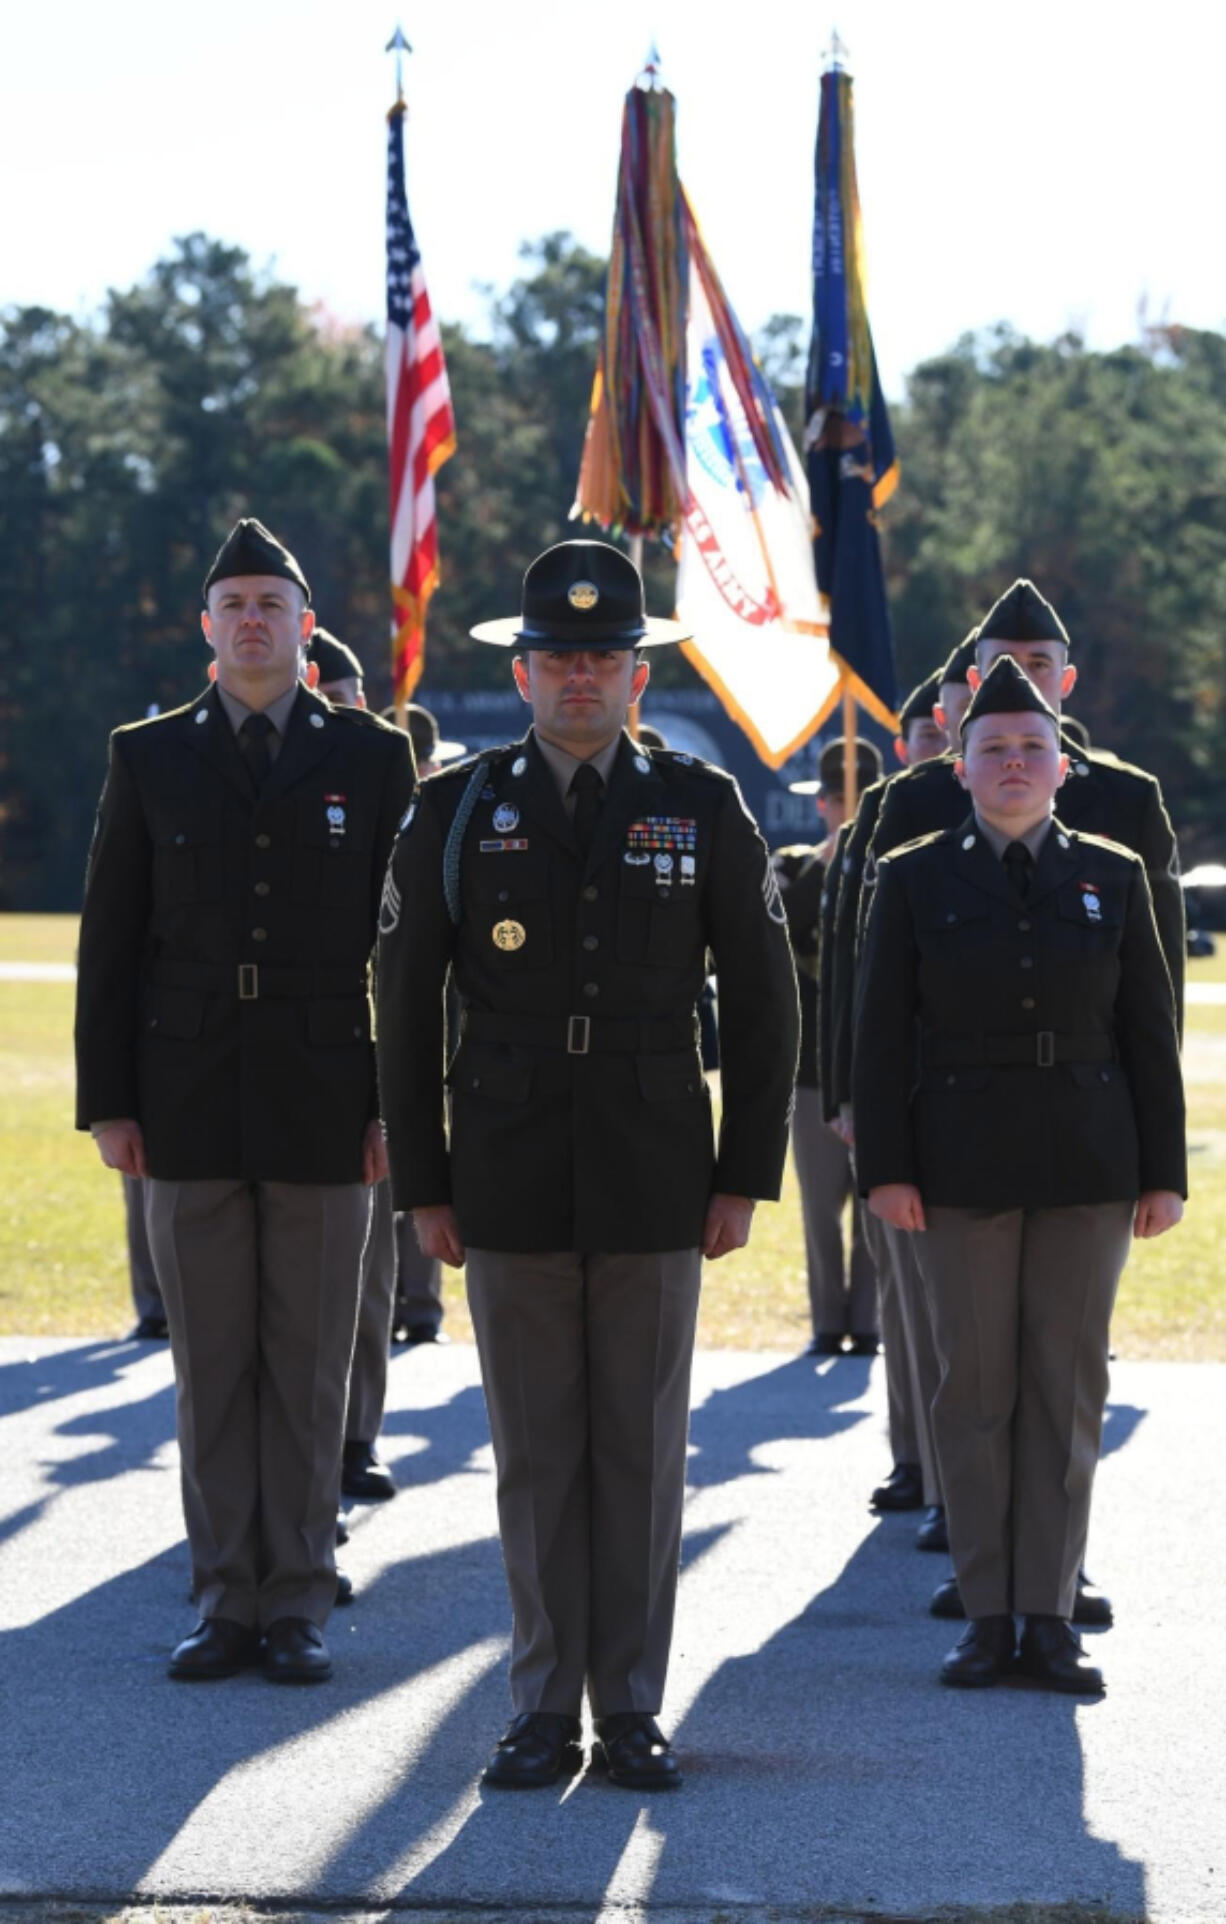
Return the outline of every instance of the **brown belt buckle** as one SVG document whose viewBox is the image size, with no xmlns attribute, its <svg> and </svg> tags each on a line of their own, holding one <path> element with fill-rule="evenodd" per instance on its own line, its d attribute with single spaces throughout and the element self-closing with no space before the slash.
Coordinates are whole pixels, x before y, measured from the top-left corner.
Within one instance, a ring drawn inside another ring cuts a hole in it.
<svg viewBox="0 0 1226 1924">
<path fill-rule="evenodd" d="M 591 1018 L 584 1016 L 572 1016 L 568 1018 L 567 1039 L 567 1053 L 581 1055 L 589 1054 Z"/>
<path fill-rule="evenodd" d="M 1037 1050 L 1037 1065 L 1041 1068 L 1050 1068 L 1055 1066 L 1055 1034 L 1051 1031 L 1039 1031 L 1036 1036 Z"/>
<path fill-rule="evenodd" d="M 250 963 L 238 965 L 238 998 L 245 1001 L 259 999 L 258 965 Z"/>
</svg>

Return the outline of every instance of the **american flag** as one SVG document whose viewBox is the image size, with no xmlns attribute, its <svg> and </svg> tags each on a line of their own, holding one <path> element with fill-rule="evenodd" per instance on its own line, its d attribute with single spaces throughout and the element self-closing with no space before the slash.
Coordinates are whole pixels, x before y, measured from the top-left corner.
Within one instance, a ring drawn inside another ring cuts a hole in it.
<svg viewBox="0 0 1226 1924">
<path fill-rule="evenodd" d="M 408 212 L 403 151 L 404 104 L 398 102 L 389 115 L 387 229 L 387 309 L 386 364 L 391 572 L 393 606 L 393 682 L 396 701 L 409 699 L 422 673 L 426 608 L 440 576 L 433 476 L 455 450 L 454 418 L 439 330 L 432 314 L 420 257 Z"/>
</svg>

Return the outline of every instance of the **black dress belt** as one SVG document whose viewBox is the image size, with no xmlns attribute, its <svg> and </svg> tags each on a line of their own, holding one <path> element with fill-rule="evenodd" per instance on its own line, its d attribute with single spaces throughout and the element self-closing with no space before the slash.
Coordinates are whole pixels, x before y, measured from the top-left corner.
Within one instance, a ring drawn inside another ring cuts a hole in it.
<svg viewBox="0 0 1226 1924">
<path fill-rule="evenodd" d="M 937 1068 L 984 1066 L 1034 1066 L 1045 1068 L 1066 1063 L 1098 1063 L 1114 1060 L 1117 1053 L 1113 1036 L 1109 1033 L 1073 1034 L 1043 1030 L 1028 1034 L 1004 1035 L 973 1035 L 929 1034 L 923 1040 L 923 1058 L 925 1066 Z"/>
<path fill-rule="evenodd" d="M 461 1040 L 489 1041 L 584 1055 L 591 1053 L 664 1053 L 698 1046 L 697 1017 L 632 1020 L 584 1016 L 546 1017 L 468 1009 L 462 1013 Z"/>
<path fill-rule="evenodd" d="M 367 974 L 354 968 L 284 968 L 253 963 L 226 965 L 200 964 L 183 961 L 164 960 L 153 963 L 154 986 L 233 996 L 240 1000 L 315 998 L 367 995 Z"/>
</svg>

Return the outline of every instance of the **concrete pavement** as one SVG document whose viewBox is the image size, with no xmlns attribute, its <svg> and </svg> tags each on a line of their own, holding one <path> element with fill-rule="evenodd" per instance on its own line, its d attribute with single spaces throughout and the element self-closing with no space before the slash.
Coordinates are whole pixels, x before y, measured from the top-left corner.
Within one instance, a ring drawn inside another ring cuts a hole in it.
<svg viewBox="0 0 1226 1924">
<path fill-rule="evenodd" d="M 679 1796 L 642 1800 L 590 1779 L 534 1795 L 481 1794 L 476 1775 L 505 1719 L 506 1597 L 495 1531 L 492 1467 L 474 1352 L 463 1346 L 401 1354 L 393 1364 L 385 1447 L 403 1488 L 395 1503 L 358 1511 L 345 1561 L 359 1602 L 331 1620 L 336 1679 L 318 1690 L 273 1690 L 256 1675 L 193 1689 L 166 1680 L 166 1655 L 193 1619 L 179 1505 L 169 1355 L 159 1345 L 0 1341 L 0 1903 L 45 1898 L 112 1903 L 240 1902 L 592 1921 L 927 1916 L 959 1906 L 1082 1903 L 1160 1924 L 1226 1921 L 1226 1724 L 1220 1630 L 1226 1373 L 1220 1365 L 1116 1365 L 1090 1567 L 1115 1600 L 1119 1627 L 1093 1642 L 1109 1677 L 1106 1701 L 1084 1704 L 1018 1688 L 963 1695 L 939 1689 L 933 1675 L 952 1633 L 924 1610 L 946 1561 L 914 1550 L 914 1518 L 873 1519 L 865 1495 L 887 1466 L 880 1365 L 723 1352 L 697 1358 L 684 1576 L 665 1723 L 682 1751 L 688 1782 Z"/>
</svg>

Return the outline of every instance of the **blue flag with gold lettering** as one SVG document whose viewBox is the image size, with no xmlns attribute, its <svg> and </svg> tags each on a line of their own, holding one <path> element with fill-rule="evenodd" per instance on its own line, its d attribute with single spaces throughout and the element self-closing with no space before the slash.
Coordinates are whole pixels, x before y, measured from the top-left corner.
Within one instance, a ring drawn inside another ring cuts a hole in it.
<svg viewBox="0 0 1226 1924">
<path fill-rule="evenodd" d="M 806 453 L 818 583 L 830 606 L 830 643 L 844 679 L 860 704 L 888 727 L 893 722 L 897 693 L 892 634 L 877 528 L 877 512 L 897 486 L 898 471 L 887 409 L 880 386 L 867 314 L 861 220 L 855 169 L 852 78 L 836 67 L 822 76 L 816 163 L 813 269 L 814 314 L 806 383 Z"/>
</svg>

